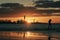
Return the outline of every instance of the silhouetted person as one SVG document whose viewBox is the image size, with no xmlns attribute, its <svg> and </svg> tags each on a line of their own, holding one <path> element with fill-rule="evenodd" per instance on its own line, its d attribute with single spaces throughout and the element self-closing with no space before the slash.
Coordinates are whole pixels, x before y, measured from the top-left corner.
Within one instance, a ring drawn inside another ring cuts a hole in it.
<svg viewBox="0 0 60 40">
<path fill-rule="evenodd" d="M 24 22 L 26 18 L 26 17 L 24 14 Z"/>
<path fill-rule="evenodd" d="M 49 19 L 48 24 L 48 30 L 51 30 L 51 21 L 53 20 Z"/>
<path fill-rule="evenodd" d="M 53 20 L 49 19 L 48 24 L 48 31 L 49 29 L 48 33 L 49 31 L 48 36 L 48 40 L 51 40 L 51 36 L 50 31 L 52 29 L 51 26 L 51 21 Z"/>
</svg>

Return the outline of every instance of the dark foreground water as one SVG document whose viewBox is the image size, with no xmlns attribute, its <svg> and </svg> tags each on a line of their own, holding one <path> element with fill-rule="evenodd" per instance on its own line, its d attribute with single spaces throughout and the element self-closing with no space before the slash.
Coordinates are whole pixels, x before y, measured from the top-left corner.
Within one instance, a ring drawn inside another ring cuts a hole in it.
<svg viewBox="0 0 60 40">
<path fill-rule="evenodd" d="M 0 40 L 48 40 L 49 34 L 51 35 L 51 40 L 60 40 L 60 32 L 50 31 L 52 32 L 46 31 L 0 31 Z"/>
<path fill-rule="evenodd" d="M 3 30 L 3 31 L 8 30 L 21 30 L 27 28 L 33 30 L 39 30 L 44 29 L 42 30 L 46 29 L 44 30 L 48 29 L 48 24 L 0 24 L 0 31 Z M 60 24 L 52 24 L 51 27 L 53 30 L 60 30 Z"/>
</svg>

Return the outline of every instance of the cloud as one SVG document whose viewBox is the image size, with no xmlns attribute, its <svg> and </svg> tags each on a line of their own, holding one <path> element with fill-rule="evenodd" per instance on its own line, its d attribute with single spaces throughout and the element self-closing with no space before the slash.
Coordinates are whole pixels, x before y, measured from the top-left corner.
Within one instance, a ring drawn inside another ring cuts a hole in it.
<svg viewBox="0 0 60 40">
<path fill-rule="evenodd" d="M 12 17 L 10 18 L 15 17 L 21 17 L 25 15 L 29 17 L 33 17 L 33 16 L 37 17 L 44 16 L 60 16 L 60 10 L 48 10 L 50 9 L 46 10 L 38 10 L 34 7 L 24 7 L 24 6 L 19 8 L 17 5 L 17 8 L 13 6 L 12 7 L 8 6 L 6 8 L 6 4 L 5 6 L 0 8 L 0 18 L 8 17 Z"/>
</svg>

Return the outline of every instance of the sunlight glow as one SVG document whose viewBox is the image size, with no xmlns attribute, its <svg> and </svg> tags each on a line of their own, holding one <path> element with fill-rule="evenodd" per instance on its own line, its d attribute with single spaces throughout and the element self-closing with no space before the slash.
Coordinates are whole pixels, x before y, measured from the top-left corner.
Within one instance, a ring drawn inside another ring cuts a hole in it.
<svg viewBox="0 0 60 40">
<path fill-rule="evenodd" d="M 31 20 L 27 20 L 28 24 L 29 23 L 33 22 Z"/>
<path fill-rule="evenodd" d="M 31 24 L 33 21 L 32 17 L 26 17 L 25 22 L 26 20 L 27 24 Z"/>
<path fill-rule="evenodd" d="M 27 28 L 31 25 L 31 22 L 26 21 L 26 23 L 25 24 Z"/>
<path fill-rule="evenodd" d="M 42 16 L 44 17 L 40 16 L 42 17 L 26 17 L 26 22 L 31 24 L 31 22 L 36 22 L 48 23 L 48 20 L 51 19 L 52 19 L 52 23 L 60 23 L 60 16 Z M 23 20 L 23 17 L 17 17 L 19 18 L 16 17 L 14 18 L 0 18 L 0 20 L 10 20 L 14 22 L 15 21 L 16 22 L 18 20 Z M 34 20 L 35 18 L 35 21 Z"/>
<path fill-rule="evenodd" d="M 26 35 L 27 37 L 31 35 L 30 32 L 25 33 L 28 35 Z"/>
<path fill-rule="evenodd" d="M 35 36 L 31 33 L 33 32 L 28 32 L 30 31 L 26 32 L 26 37 L 32 37 Z"/>
<path fill-rule="evenodd" d="M 35 33 L 35 34 L 31 32 L 27 31 L 26 33 L 26 37 L 31 38 L 29 37 L 47 37 L 45 34 L 44 36 L 41 32 L 38 36 L 38 33 Z M 39 35 L 40 35 L 41 36 L 39 36 Z"/>
</svg>

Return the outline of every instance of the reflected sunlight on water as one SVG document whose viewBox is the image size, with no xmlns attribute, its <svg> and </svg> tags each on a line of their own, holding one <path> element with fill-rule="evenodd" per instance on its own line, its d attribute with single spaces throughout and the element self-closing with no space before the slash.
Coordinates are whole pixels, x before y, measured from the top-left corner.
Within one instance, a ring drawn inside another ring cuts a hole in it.
<svg viewBox="0 0 60 40">
<path fill-rule="evenodd" d="M 20 31 L 21 32 L 17 31 L 19 32 L 15 31 L 17 32 L 14 31 L 10 32 L 12 31 L 9 32 L 5 31 L 1 31 L 0 34 L 0 40 L 48 40 L 48 34 L 43 32 L 34 32 L 28 31 L 24 32 Z M 53 33 L 51 34 L 52 36 L 51 40 L 59 40 L 60 38 L 60 33 L 56 34 L 57 33 Z"/>
</svg>

